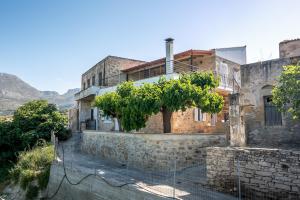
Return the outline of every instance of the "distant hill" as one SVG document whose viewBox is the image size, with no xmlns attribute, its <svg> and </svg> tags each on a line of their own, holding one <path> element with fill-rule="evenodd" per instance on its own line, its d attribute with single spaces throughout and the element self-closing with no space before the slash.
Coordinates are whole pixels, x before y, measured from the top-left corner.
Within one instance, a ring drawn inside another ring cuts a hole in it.
<svg viewBox="0 0 300 200">
<path fill-rule="evenodd" d="M 33 87 L 28 84 L 16 76 L 14 75 L 4 73 L 0 73 L 0 115 L 7 115 L 11 114 L 21 105 L 31 100 L 38 99 L 43 99 L 47 100 L 51 103 L 57 104 L 60 109 L 67 109 L 72 107 L 75 105 L 74 94 L 81 90 L 78 88 L 69 90 L 65 93 L 61 95 L 54 91 L 40 91 Z"/>
</svg>

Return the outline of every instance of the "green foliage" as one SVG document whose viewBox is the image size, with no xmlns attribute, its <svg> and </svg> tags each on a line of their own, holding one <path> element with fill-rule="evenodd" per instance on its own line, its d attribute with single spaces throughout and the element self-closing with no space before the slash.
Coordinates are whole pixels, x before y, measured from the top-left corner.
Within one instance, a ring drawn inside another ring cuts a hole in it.
<svg viewBox="0 0 300 200">
<path fill-rule="evenodd" d="M 14 161 L 14 160 L 19 152 L 32 147 L 39 139 L 44 139 L 48 141 L 50 140 L 52 131 L 60 138 L 64 139 L 70 135 L 66 128 L 67 119 L 65 115 L 61 114 L 54 105 L 50 104 L 43 100 L 36 100 L 25 104 L 17 109 L 11 121 L 4 121 L 0 122 L 0 162 Z"/>
<path fill-rule="evenodd" d="M 95 99 L 94 106 L 99 107 L 101 107 L 104 114 L 109 116 L 116 117 L 120 117 L 120 114 L 118 108 L 118 104 L 120 101 L 120 97 L 118 94 L 114 92 L 109 92 L 111 93 L 106 93 L 100 96 L 99 96 Z"/>
<path fill-rule="evenodd" d="M 187 108 L 196 106 L 200 108 L 205 112 L 212 113 L 217 113 L 221 111 L 224 103 L 223 97 L 213 90 L 219 85 L 219 80 L 215 78 L 212 73 L 208 73 L 194 72 L 194 73 L 182 75 L 179 79 L 173 80 L 174 79 L 168 80 L 163 76 L 157 83 L 147 83 L 137 87 L 133 85 L 133 82 L 125 82 L 118 86 L 117 91 L 104 94 L 95 98 L 95 105 L 103 111 L 107 115 L 119 118 L 121 121 L 122 126 L 126 131 L 137 130 L 146 126 L 146 122 L 150 116 L 161 111 L 164 112 L 166 111 L 173 112 L 180 110 L 186 110 Z"/>
<path fill-rule="evenodd" d="M 44 142 L 39 146 L 37 146 L 33 149 L 29 151 L 22 152 L 19 156 L 18 161 L 14 167 L 10 172 L 11 178 L 15 183 L 19 183 L 22 189 L 26 191 L 26 195 L 27 199 L 32 199 L 36 197 L 39 190 L 45 189 L 48 183 L 50 172 L 50 168 L 52 161 L 54 158 L 54 149 L 52 145 L 49 145 Z"/>
<path fill-rule="evenodd" d="M 285 66 L 283 67 L 284 69 L 279 79 L 279 84 L 274 88 L 272 92 L 273 96 L 273 103 L 277 106 L 280 111 L 286 113 L 290 113 L 294 119 L 299 119 L 300 117 L 300 66 L 288 65 L 290 66 Z"/>
<path fill-rule="evenodd" d="M 13 165 L 11 165 L 13 164 L 9 162 L 7 163 L 1 163 L 0 166 L 0 194 L 2 190 L 5 186 L 9 176 L 7 175 L 9 175 L 9 171 Z"/>
</svg>

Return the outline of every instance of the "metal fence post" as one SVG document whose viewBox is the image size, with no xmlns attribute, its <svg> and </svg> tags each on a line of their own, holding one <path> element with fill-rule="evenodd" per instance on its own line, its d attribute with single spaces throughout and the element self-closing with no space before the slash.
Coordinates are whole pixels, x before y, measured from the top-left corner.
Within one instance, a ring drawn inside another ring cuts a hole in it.
<svg viewBox="0 0 300 200">
<path fill-rule="evenodd" d="M 173 199 L 175 199 L 176 193 L 175 189 L 176 191 L 176 169 L 177 165 L 176 167 L 177 162 L 176 161 L 176 157 L 174 161 L 174 165 L 173 180 Z"/>
<path fill-rule="evenodd" d="M 238 195 L 239 195 L 238 199 L 241 200 L 241 190 L 240 175 L 240 166 L 239 159 L 237 159 L 237 165 L 238 179 Z"/>
</svg>

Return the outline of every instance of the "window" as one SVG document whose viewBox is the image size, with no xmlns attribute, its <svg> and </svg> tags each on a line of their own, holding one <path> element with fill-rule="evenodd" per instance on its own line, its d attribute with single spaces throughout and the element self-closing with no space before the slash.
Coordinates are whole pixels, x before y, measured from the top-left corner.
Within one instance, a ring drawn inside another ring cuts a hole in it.
<svg viewBox="0 0 300 200">
<path fill-rule="evenodd" d="M 83 90 L 87 89 L 86 88 L 86 83 L 84 81 L 83 86 Z"/>
<path fill-rule="evenodd" d="M 99 86 L 102 86 L 103 85 L 103 81 L 102 72 L 100 72 L 99 75 Z"/>
<path fill-rule="evenodd" d="M 91 109 L 91 120 L 94 120 L 94 109 Z"/>
<path fill-rule="evenodd" d="M 145 69 L 144 72 L 143 76 L 144 74 L 144 78 L 149 78 L 150 76 L 150 69 Z"/>
<path fill-rule="evenodd" d="M 95 86 L 95 76 L 93 76 L 92 79 L 92 86 Z"/>
<path fill-rule="evenodd" d="M 90 85 L 90 79 L 88 79 L 87 82 L 87 86 L 89 89 Z"/>
<path fill-rule="evenodd" d="M 281 113 L 280 113 L 272 102 L 272 96 L 265 96 L 264 99 L 264 103 L 265 121 L 265 125 L 268 126 L 281 126 L 282 124 L 282 118 Z"/>
<path fill-rule="evenodd" d="M 201 111 L 201 109 L 197 108 L 195 108 L 194 111 L 194 117 L 195 121 L 201 121 L 199 122 L 203 121 L 206 121 L 206 114 Z"/>
<path fill-rule="evenodd" d="M 211 126 L 215 126 L 217 121 L 217 114 L 211 114 Z"/>
</svg>

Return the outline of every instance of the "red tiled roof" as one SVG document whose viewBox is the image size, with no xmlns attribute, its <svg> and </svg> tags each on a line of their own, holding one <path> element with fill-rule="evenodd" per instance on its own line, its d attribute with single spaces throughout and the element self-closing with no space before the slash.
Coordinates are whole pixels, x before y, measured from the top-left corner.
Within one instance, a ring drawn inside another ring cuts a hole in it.
<svg viewBox="0 0 300 200">
<path fill-rule="evenodd" d="M 192 50 L 192 49 L 174 55 L 174 60 L 177 60 L 182 58 L 187 57 L 194 55 L 212 55 L 213 51 L 214 50 Z M 148 62 L 138 65 L 122 70 L 122 71 L 127 72 L 129 71 L 138 69 L 150 66 L 162 64 L 165 62 L 165 57 L 152 61 Z"/>
</svg>

